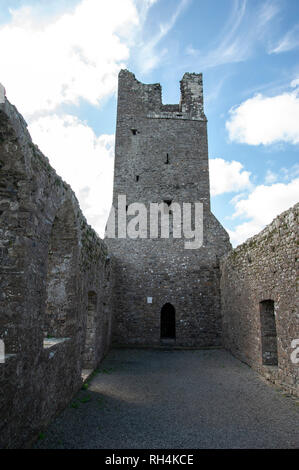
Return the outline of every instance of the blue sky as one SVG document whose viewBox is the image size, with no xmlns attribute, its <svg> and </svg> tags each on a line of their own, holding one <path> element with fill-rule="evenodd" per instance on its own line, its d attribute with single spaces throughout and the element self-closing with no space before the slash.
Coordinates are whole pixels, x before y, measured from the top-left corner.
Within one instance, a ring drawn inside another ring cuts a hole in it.
<svg viewBox="0 0 299 470">
<path fill-rule="evenodd" d="M 203 73 L 205 106 L 208 124 L 211 187 L 213 212 L 229 232 L 235 246 L 259 231 L 278 214 L 299 201 L 299 0 L 57 0 L 0 0 L 0 82 L 5 86 L 8 99 L 16 105 L 27 121 L 31 135 L 57 171 L 74 189 L 89 223 L 102 235 L 111 202 L 116 104 L 117 76 L 120 68 L 127 68 L 135 73 L 137 79 L 146 83 L 161 82 L 164 103 L 179 103 L 179 82 L 185 72 Z"/>
</svg>

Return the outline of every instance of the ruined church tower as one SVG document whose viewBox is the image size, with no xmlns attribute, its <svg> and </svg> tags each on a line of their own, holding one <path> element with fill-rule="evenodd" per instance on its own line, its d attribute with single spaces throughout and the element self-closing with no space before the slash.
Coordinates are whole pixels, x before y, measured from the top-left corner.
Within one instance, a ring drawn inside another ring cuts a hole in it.
<svg viewBox="0 0 299 470">
<path fill-rule="evenodd" d="M 126 206 L 136 202 L 143 203 L 149 212 L 151 203 L 164 203 L 165 211 L 169 206 L 170 238 L 162 238 L 161 233 L 155 238 L 117 238 L 106 238 L 106 242 L 115 259 L 116 271 L 114 301 L 113 344 L 118 345 L 132 345 L 157 346 L 163 344 L 204 347 L 221 345 L 221 323 L 219 277 L 219 258 L 231 248 L 227 233 L 210 211 L 210 200 L 207 131 L 207 120 L 204 113 L 202 75 L 186 73 L 181 81 L 181 99 L 178 105 L 163 105 L 160 84 L 149 85 L 140 83 L 133 74 L 123 69 L 119 75 L 118 101 L 115 158 L 113 206 L 116 210 L 116 229 L 118 218 L 118 200 L 120 195 L 126 196 Z M 185 238 L 173 238 L 171 203 L 203 203 L 203 245 L 197 249 L 185 249 Z M 127 222 L 133 215 L 127 214 Z"/>
</svg>

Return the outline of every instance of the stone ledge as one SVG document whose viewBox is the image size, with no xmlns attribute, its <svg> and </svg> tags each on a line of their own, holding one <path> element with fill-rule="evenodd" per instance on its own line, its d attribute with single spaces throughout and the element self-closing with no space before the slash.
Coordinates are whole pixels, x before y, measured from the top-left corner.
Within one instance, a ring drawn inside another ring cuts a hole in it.
<svg viewBox="0 0 299 470">
<path fill-rule="evenodd" d="M 0 355 L 0 364 L 4 364 L 9 360 L 12 358 L 16 357 L 18 355 L 16 354 L 6 354 L 3 356 L 4 355 Z"/>
<path fill-rule="evenodd" d="M 182 114 L 178 112 L 164 112 L 160 113 L 152 112 L 148 112 L 146 116 L 147 118 L 156 119 L 171 119 L 194 121 L 201 121 L 205 122 L 207 121 L 206 117 L 195 117 L 191 116 L 188 114 Z"/>
<path fill-rule="evenodd" d="M 43 341 L 43 347 L 44 349 L 48 349 L 53 347 L 57 345 L 65 342 L 71 340 L 71 338 L 45 338 Z"/>
</svg>

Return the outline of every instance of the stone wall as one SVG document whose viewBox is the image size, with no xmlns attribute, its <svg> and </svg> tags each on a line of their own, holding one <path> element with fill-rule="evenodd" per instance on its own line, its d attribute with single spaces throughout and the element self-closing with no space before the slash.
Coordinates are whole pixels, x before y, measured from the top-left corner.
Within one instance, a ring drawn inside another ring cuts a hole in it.
<svg viewBox="0 0 299 470">
<path fill-rule="evenodd" d="M 118 106 L 115 155 L 114 188 L 113 204 L 116 210 L 116 225 L 118 225 L 118 196 L 126 195 L 126 204 L 143 203 L 149 215 L 151 203 L 170 202 L 170 238 L 163 238 L 160 231 L 156 237 L 150 238 L 148 220 L 146 238 L 133 239 L 128 236 L 115 239 L 111 237 L 105 240 L 115 259 L 116 271 L 114 302 L 115 324 L 113 331 L 113 344 L 118 345 L 132 344 L 146 346 L 157 346 L 165 342 L 161 337 L 162 308 L 166 304 L 171 304 L 175 311 L 175 338 L 171 338 L 176 346 L 209 347 L 221 345 L 221 326 L 219 273 L 219 258 L 231 249 L 228 234 L 210 211 L 210 199 L 207 134 L 207 121 L 203 111 L 202 74 L 185 74 L 181 82 L 181 104 L 163 105 L 161 98 L 161 86 L 157 84 L 142 84 L 128 70 L 122 70 L 119 75 Z M 182 208 L 184 203 L 203 203 L 203 246 L 196 249 L 185 249 L 186 238 L 174 238 L 173 227 L 174 213 L 172 204 L 177 203 Z M 132 221 L 134 215 L 128 212 L 125 216 L 128 223 Z"/>
<path fill-rule="evenodd" d="M 39 433 L 59 411 L 64 408 L 82 384 L 82 370 L 96 368 L 109 347 L 112 319 L 110 298 L 113 285 L 112 265 L 105 244 L 88 225 L 82 214 L 77 200 L 70 188 L 52 169 L 47 159 L 32 142 L 24 120 L 14 107 L 6 100 L 0 106 L 0 337 L 5 343 L 5 364 L 0 363 L 0 448 L 13 448 L 22 446 Z"/>
<path fill-rule="evenodd" d="M 269 379 L 285 386 L 294 394 L 298 393 L 298 365 L 290 360 L 295 347 L 292 341 L 299 338 L 298 319 L 298 204 L 281 215 L 259 234 L 232 251 L 227 233 L 210 211 L 207 123 L 203 108 L 202 76 L 198 74 L 185 74 L 181 82 L 181 103 L 173 105 L 162 104 L 160 84 L 148 85 L 140 83 L 129 71 L 120 71 L 113 203 L 116 209 L 119 195 L 126 195 L 126 205 L 140 201 L 148 210 L 151 203 L 168 202 L 170 222 L 174 220 L 173 204 L 201 202 L 203 206 L 203 245 L 195 250 L 185 248 L 186 239 L 174 238 L 174 226 L 167 240 L 160 235 L 155 238 L 107 238 L 105 244 L 88 225 L 72 190 L 52 169 L 48 160 L 32 142 L 23 118 L 5 97 L 5 89 L 0 87 L 0 338 L 5 344 L 5 362 L 0 364 L 0 448 L 18 448 L 27 444 L 66 406 L 82 384 L 82 372 L 97 366 L 109 348 L 112 332 L 114 345 L 158 346 L 168 344 L 183 347 L 218 347 L 222 345 Z M 161 323 L 165 313 L 173 319 L 171 339 L 162 333 L 170 326 Z M 130 223 L 133 214 L 125 213 L 125 220 Z"/>
<path fill-rule="evenodd" d="M 294 351 L 295 345 L 291 342 L 299 337 L 298 284 L 298 221 L 299 203 L 280 215 L 260 233 L 235 249 L 228 255 L 221 260 L 221 286 L 224 345 L 237 357 L 251 366 L 268 379 L 286 387 L 294 394 L 299 394 L 299 375 L 298 364 L 291 361 L 291 355 Z"/>
</svg>

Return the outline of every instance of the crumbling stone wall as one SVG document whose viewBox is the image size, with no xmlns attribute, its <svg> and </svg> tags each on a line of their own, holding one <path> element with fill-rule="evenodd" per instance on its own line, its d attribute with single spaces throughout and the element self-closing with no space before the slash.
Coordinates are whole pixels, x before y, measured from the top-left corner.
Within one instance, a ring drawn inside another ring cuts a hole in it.
<svg viewBox="0 0 299 470">
<path fill-rule="evenodd" d="M 112 317 L 110 299 L 113 286 L 113 269 L 105 244 L 88 225 L 81 211 L 77 200 L 71 189 L 55 172 L 49 164 L 48 160 L 32 142 L 23 118 L 5 98 L 0 107 L 0 339 L 5 341 L 6 362 L 0 365 L 0 447 L 11 448 L 22 446 L 39 433 L 55 414 L 65 407 L 82 383 L 81 373 L 83 369 L 96 367 L 108 349 L 110 341 Z M 93 317 L 87 325 L 90 292 L 94 293 Z"/>
<path fill-rule="evenodd" d="M 299 394 L 299 375 L 298 364 L 293 361 L 291 357 L 295 350 L 295 345 L 291 342 L 299 337 L 298 284 L 298 222 L 299 204 L 296 205 L 280 215 L 260 233 L 235 249 L 221 260 L 221 289 L 224 345 L 237 357 L 251 366 L 268 379 L 286 387 L 294 394 Z M 273 308 L 273 315 L 268 313 Z"/>
<path fill-rule="evenodd" d="M 231 248 L 227 233 L 210 211 L 210 198 L 207 137 L 207 121 L 203 111 L 203 91 L 201 74 L 185 74 L 181 82 L 182 99 L 179 105 L 162 105 L 161 86 L 157 84 L 148 85 L 140 83 L 128 70 L 121 70 L 119 80 L 113 203 L 116 210 L 116 227 L 118 223 L 118 195 L 126 195 L 127 205 L 137 202 L 144 204 L 149 214 L 150 203 L 174 202 L 179 204 L 199 202 L 203 204 L 204 244 L 199 249 L 185 249 L 185 239 L 175 238 L 171 235 L 169 239 L 159 237 L 155 238 L 109 238 L 105 240 L 115 259 L 116 271 L 114 302 L 115 321 L 113 331 L 113 344 L 122 345 L 128 344 L 156 346 L 161 345 L 161 310 L 168 302 L 175 308 L 175 345 L 180 346 L 196 346 L 209 347 L 221 345 L 221 316 L 220 311 L 219 258 Z M 128 213 L 127 223 L 133 218 Z"/>
</svg>

